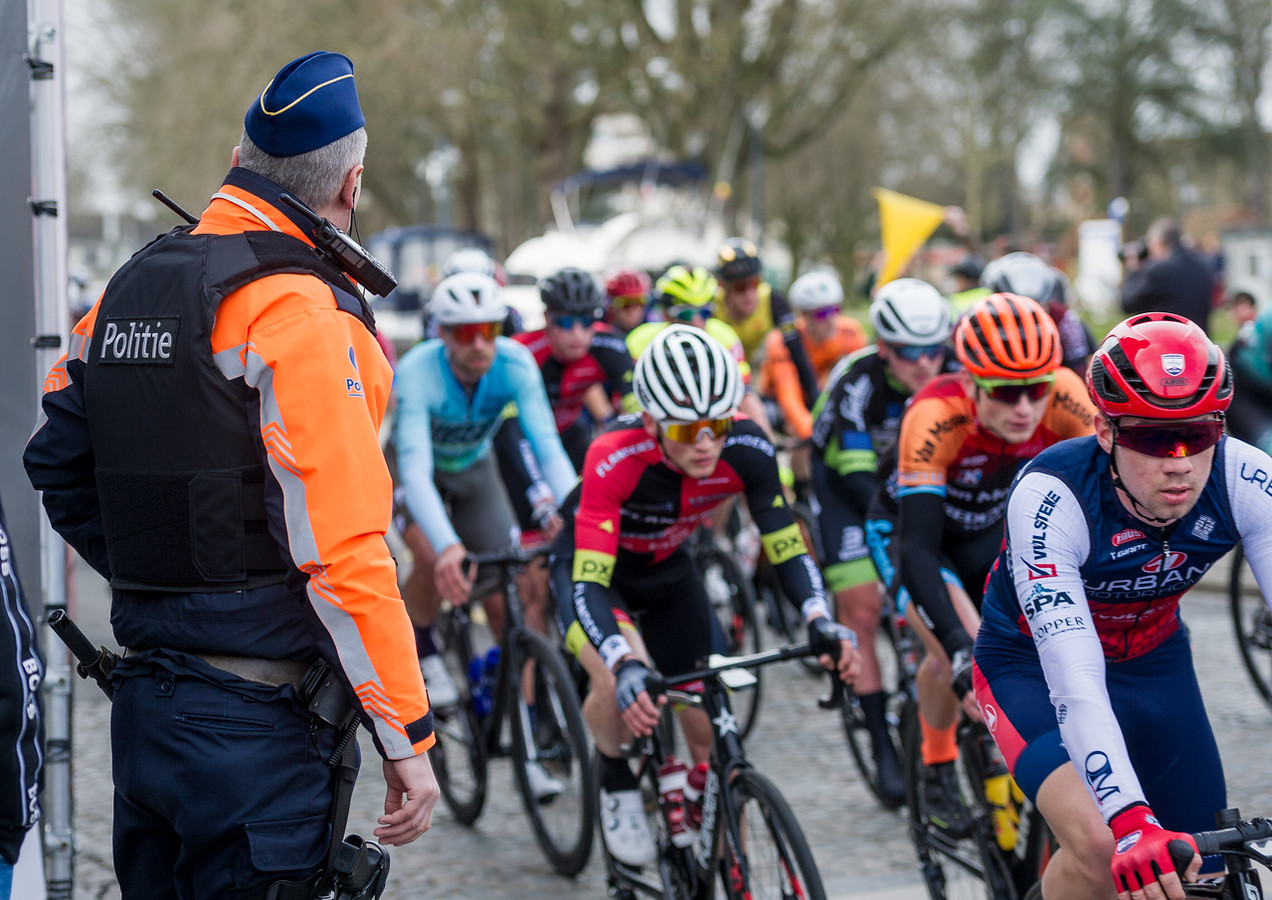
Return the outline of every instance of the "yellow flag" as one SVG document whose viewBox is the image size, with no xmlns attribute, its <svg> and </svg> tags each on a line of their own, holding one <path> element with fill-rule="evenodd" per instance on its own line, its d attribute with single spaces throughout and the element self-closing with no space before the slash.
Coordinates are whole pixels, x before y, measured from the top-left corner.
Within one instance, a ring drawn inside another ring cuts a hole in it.
<svg viewBox="0 0 1272 900">
<path fill-rule="evenodd" d="M 945 219 L 945 207 L 882 188 L 875 188 L 874 193 L 879 207 L 884 258 L 883 265 L 876 282 L 876 286 L 882 285 L 894 279 L 903 269 L 917 250 Z"/>
</svg>

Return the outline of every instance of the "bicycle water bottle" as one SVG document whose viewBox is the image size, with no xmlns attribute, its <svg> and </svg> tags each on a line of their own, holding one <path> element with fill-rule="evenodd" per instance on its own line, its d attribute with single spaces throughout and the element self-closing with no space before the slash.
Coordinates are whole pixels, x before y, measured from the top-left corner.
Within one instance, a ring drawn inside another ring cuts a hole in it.
<svg viewBox="0 0 1272 900">
<path fill-rule="evenodd" d="M 700 830 L 702 818 L 702 797 L 708 774 L 708 766 L 707 762 L 702 762 L 688 772 L 684 791 L 685 813 L 685 823 L 686 829 L 695 834 Z"/>
<path fill-rule="evenodd" d="M 485 656 L 470 660 L 468 669 L 474 712 L 480 717 L 488 716 L 493 707 L 496 673 L 500 651 L 498 645 L 490 648 Z"/>
<path fill-rule="evenodd" d="M 997 843 L 1004 852 L 1014 850 L 1018 839 L 1019 819 L 1019 809 L 1013 797 L 1013 781 L 995 744 L 985 737 L 982 748 L 985 754 L 984 787 L 985 796 L 991 810 Z"/>
<path fill-rule="evenodd" d="M 660 767 L 658 771 L 659 790 L 672 844 L 677 847 L 689 847 L 694 841 L 694 834 L 687 829 L 685 819 L 686 813 L 685 792 L 688 768 L 684 762 L 670 756 Z"/>
</svg>

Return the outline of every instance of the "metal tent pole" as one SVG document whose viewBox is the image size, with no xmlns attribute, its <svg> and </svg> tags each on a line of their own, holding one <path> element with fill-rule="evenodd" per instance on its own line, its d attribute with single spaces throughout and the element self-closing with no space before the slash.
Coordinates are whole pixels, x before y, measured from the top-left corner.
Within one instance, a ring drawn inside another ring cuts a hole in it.
<svg viewBox="0 0 1272 900">
<path fill-rule="evenodd" d="M 28 62 L 31 80 L 32 193 L 30 207 L 33 218 L 35 256 L 36 336 L 34 343 L 39 385 L 64 351 L 68 331 L 66 194 L 64 53 L 61 0 L 28 0 Z M 44 646 L 46 662 L 45 693 L 46 756 L 43 810 L 48 900 L 68 900 L 72 897 L 74 849 L 71 761 L 71 661 L 67 649 L 46 628 Z M 66 546 L 41 512 L 40 560 L 45 614 L 66 607 Z"/>
</svg>

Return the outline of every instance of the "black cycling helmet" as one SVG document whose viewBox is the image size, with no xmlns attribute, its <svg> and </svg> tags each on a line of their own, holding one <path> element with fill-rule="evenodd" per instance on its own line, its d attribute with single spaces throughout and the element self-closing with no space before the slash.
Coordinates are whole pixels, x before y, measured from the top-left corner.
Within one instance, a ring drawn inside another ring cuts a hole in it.
<svg viewBox="0 0 1272 900">
<path fill-rule="evenodd" d="M 963 277 L 974 282 L 979 282 L 986 263 L 982 257 L 974 253 L 968 253 L 953 267 L 952 274 Z"/>
<path fill-rule="evenodd" d="M 719 252 L 719 260 L 717 268 L 717 276 L 724 281 L 738 281 L 759 275 L 763 268 L 758 249 L 754 243 L 742 237 L 732 237 L 725 241 Z"/>
<path fill-rule="evenodd" d="M 548 276 L 539 284 L 540 296 L 547 310 L 551 312 L 599 318 L 603 315 L 606 299 L 598 282 L 589 272 L 568 266 Z"/>
<path fill-rule="evenodd" d="M 1009 293 L 1031 298 L 1044 306 L 1053 303 L 1066 304 L 1065 281 L 1059 272 L 1033 253 L 1017 251 L 991 261 L 984 269 L 981 275 L 981 285 L 994 293 Z"/>
</svg>

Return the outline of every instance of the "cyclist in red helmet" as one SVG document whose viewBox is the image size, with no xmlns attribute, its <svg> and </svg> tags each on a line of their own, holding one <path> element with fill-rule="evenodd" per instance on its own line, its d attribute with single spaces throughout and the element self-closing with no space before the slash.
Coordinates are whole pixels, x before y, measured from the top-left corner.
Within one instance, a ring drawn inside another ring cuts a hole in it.
<svg viewBox="0 0 1272 900">
<path fill-rule="evenodd" d="M 1224 416 L 1233 396 L 1233 378 L 1224 355 L 1196 324 L 1173 314 L 1147 312 L 1118 324 L 1092 356 L 1085 381 L 1097 411 L 1094 436 L 1065 441 L 1040 453 L 1020 474 L 1007 501 L 1005 542 L 986 588 L 972 674 L 978 704 L 1020 789 L 1038 805 L 1062 847 L 1045 871 L 1042 894 L 1047 898 L 1184 897 L 1166 848 L 1168 842 L 1214 826 L 1214 812 L 1227 806 L 1222 766 L 1198 688 L 1178 601 L 1240 539 L 1265 597 L 1272 594 L 1272 459 L 1260 449 L 1223 435 Z M 1218 858 L 1205 861 L 1208 872 L 1221 869 Z M 1189 873 L 1202 865 L 1195 855 Z"/>
<path fill-rule="evenodd" d="M 640 270 L 626 267 L 613 270 L 606 275 L 605 286 L 607 298 L 606 321 L 624 337 L 646 320 L 650 306 L 652 282 L 648 274 Z"/>
</svg>

